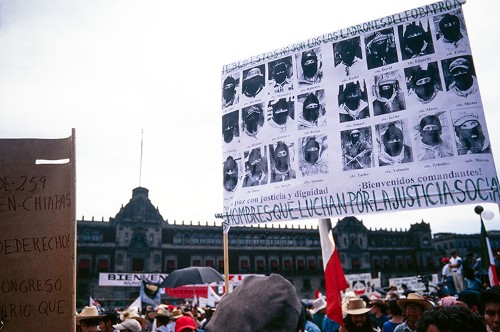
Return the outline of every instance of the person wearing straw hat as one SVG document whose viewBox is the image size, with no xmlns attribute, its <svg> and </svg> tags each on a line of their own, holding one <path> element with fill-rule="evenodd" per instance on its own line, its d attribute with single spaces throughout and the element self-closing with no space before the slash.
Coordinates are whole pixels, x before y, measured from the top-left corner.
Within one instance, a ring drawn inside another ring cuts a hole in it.
<svg viewBox="0 0 500 332">
<path fill-rule="evenodd" d="M 99 319 L 104 317 L 106 315 L 100 315 L 96 306 L 85 306 L 82 310 L 76 317 L 76 321 L 77 325 L 80 325 L 82 332 L 98 332 L 99 330 L 98 323 L 99 325 Z"/>
<path fill-rule="evenodd" d="M 345 303 L 343 307 L 343 313 L 345 314 L 344 321 L 344 326 L 340 328 L 339 332 L 370 332 L 377 331 L 374 327 L 371 319 L 368 313 L 370 312 L 371 308 L 366 306 L 366 302 L 362 299 L 358 298 L 354 298 Z"/>
<path fill-rule="evenodd" d="M 433 308 L 432 303 L 424 299 L 420 294 L 416 293 L 410 293 L 407 298 L 397 300 L 397 304 L 403 311 L 406 321 L 395 328 L 393 332 L 412 332 L 416 331 L 416 323 L 426 310 Z"/>
<path fill-rule="evenodd" d="M 167 309 L 163 307 L 160 307 L 155 311 L 147 314 L 150 319 L 156 319 L 156 324 L 157 328 L 156 331 L 162 332 L 166 332 L 173 331 L 173 325 L 169 325 L 172 315 Z"/>
</svg>

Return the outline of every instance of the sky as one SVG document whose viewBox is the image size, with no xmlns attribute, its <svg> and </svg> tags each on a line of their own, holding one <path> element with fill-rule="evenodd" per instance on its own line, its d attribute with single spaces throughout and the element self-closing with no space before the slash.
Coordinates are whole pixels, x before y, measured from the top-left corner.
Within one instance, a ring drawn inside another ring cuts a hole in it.
<svg viewBox="0 0 500 332">
<path fill-rule="evenodd" d="M 0 0 L 0 138 L 56 138 L 70 136 L 72 127 L 76 129 L 77 195 L 77 218 L 109 220 L 130 200 L 133 188 L 140 186 L 148 188 L 151 201 L 169 222 L 213 222 L 215 213 L 222 212 L 222 194 L 220 107 L 221 70 L 223 65 L 343 28 L 431 3 L 427 0 L 295 1 L 221 1 L 105 0 Z M 498 85 L 500 44 L 495 34 L 500 2 L 496 0 L 470 0 L 463 6 L 494 157 L 500 144 L 500 133 L 493 125 L 499 122 L 500 95 L 496 89 Z M 432 232 L 479 233 L 479 219 L 473 210 L 475 205 L 467 205 L 396 213 L 358 216 L 368 228 L 408 229 L 411 224 L 423 221 L 430 223 Z M 485 209 L 494 212 L 494 219 L 485 222 L 487 230 L 500 229 L 500 218 L 497 204 L 484 204 Z M 315 221 L 300 221 L 292 224 L 315 224 Z"/>
</svg>

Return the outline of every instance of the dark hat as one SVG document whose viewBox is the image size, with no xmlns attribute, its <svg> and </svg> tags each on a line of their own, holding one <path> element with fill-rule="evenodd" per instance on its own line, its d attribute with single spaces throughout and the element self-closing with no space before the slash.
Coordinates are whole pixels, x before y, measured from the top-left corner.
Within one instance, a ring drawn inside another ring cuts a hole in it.
<svg viewBox="0 0 500 332">
<path fill-rule="evenodd" d="M 480 292 L 471 290 L 463 290 L 457 294 L 457 300 L 465 303 L 470 307 L 475 305 L 478 306 L 479 304 L 479 300 Z"/>
<path fill-rule="evenodd" d="M 442 129 L 442 126 L 439 117 L 435 115 L 427 115 L 422 118 L 420 122 L 420 128 L 423 129 L 428 125 L 434 125 L 438 127 L 440 129 Z"/>
<path fill-rule="evenodd" d="M 302 305 L 296 293 L 294 286 L 287 280 L 280 275 L 276 274 L 272 274 L 266 277 L 258 276 L 250 276 L 244 279 L 242 283 L 231 293 L 224 296 L 219 303 L 215 312 L 209 323 L 206 326 L 205 331 L 209 332 L 228 331 L 250 332 L 257 331 L 277 332 L 280 331 L 296 331 L 297 326 L 302 310 Z"/>
</svg>

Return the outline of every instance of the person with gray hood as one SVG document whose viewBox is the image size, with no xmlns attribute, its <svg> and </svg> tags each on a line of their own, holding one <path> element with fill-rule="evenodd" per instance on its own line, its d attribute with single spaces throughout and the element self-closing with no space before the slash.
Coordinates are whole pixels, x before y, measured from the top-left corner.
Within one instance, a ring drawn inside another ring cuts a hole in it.
<svg viewBox="0 0 500 332">
<path fill-rule="evenodd" d="M 260 276 L 250 276 L 245 278 L 240 286 L 239 286 L 231 293 L 224 296 L 219 303 L 213 316 L 205 328 L 205 332 L 235 331 L 242 332 L 264 331 L 271 332 L 295 332 L 304 330 L 305 318 L 305 312 L 294 287 L 291 283 L 280 275 L 276 274 L 264 277 Z"/>
</svg>

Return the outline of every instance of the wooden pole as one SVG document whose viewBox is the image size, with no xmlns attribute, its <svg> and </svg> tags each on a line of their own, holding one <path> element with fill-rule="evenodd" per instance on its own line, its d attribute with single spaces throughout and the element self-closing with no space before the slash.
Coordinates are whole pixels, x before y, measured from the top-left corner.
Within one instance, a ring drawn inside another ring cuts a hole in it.
<svg viewBox="0 0 500 332">
<path fill-rule="evenodd" d="M 225 290 L 224 294 L 228 294 L 229 292 L 229 269 L 228 248 L 228 232 L 224 232 L 223 235 L 223 244 L 224 264 L 224 274 L 225 286 Z"/>
</svg>

